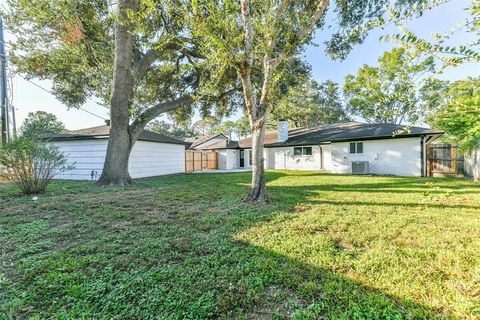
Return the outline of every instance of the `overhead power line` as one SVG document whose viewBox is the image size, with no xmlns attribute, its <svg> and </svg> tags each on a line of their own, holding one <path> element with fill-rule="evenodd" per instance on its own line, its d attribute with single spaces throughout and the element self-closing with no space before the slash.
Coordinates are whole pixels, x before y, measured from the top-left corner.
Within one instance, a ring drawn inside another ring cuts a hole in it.
<svg viewBox="0 0 480 320">
<path fill-rule="evenodd" d="M 55 96 L 55 94 L 49 90 L 34 82 L 27 78 L 22 76 L 23 75 L 18 74 L 20 77 L 34 85 L 44 91 L 52 95 L 53 96 Z M 94 116 L 103 120 L 107 120 L 107 119 L 90 111 L 85 109 L 81 107 L 78 107 L 78 109 L 90 114 Z"/>
</svg>

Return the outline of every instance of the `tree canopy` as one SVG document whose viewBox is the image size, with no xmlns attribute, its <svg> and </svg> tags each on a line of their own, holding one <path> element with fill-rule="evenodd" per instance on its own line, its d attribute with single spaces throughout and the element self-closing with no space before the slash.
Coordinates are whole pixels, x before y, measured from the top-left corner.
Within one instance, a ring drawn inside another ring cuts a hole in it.
<svg viewBox="0 0 480 320">
<path fill-rule="evenodd" d="M 378 60 L 378 66 L 371 66 L 365 65 L 360 68 L 356 75 L 347 75 L 345 79 L 344 92 L 347 103 L 347 109 L 351 114 L 362 118 L 369 122 L 402 124 L 403 123 L 416 123 L 424 113 L 421 110 L 421 95 L 419 90 L 417 89 L 425 78 L 421 78 L 427 73 L 433 71 L 434 65 L 433 58 L 422 58 L 403 47 L 399 47 L 383 54 Z"/>
<path fill-rule="evenodd" d="M 34 112 L 30 112 L 27 117 L 22 124 L 20 130 L 21 136 L 25 138 L 32 139 L 38 138 L 52 134 L 61 133 L 66 131 L 66 130 L 62 122 L 60 122 L 54 114 L 49 113 L 42 111 L 38 111 Z"/>
<path fill-rule="evenodd" d="M 276 122 L 279 120 L 288 120 L 291 127 L 302 127 L 339 122 L 349 120 L 348 116 L 342 102 L 342 98 L 338 84 L 330 80 L 324 82 L 319 84 L 314 79 L 306 79 L 306 81 L 291 87 L 285 95 L 277 101 L 272 101 L 272 121 Z"/>
<path fill-rule="evenodd" d="M 204 110 L 215 107 L 218 114 L 226 114 L 233 105 L 225 98 L 236 91 L 234 78 L 228 72 L 216 77 L 217 86 L 202 86 L 204 79 L 210 80 L 206 57 L 198 52 L 196 42 L 189 29 L 185 2 L 161 0 L 120 0 L 113 2 L 100 0 L 88 1 L 41 0 L 37 1 L 7 0 L 7 10 L 2 13 L 10 30 L 17 38 L 11 52 L 11 60 L 17 71 L 26 76 L 52 80 L 52 91 L 58 99 L 70 107 L 79 107 L 91 97 L 99 99 L 101 103 L 110 107 L 111 127 L 104 168 L 99 183 L 104 184 L 124 185 L 132 182 L 128 172 L 128 162 L 130 151 L 145 126 L 161 114 L 175 110 L 179 113 L 190 114 L 196 105 Z"/>
<path fill-rule="evenodd" d="M 480 63 L 480 0 L 471 0 L 469 4 L 465 3 L 465 10 L 470 13 L 464 21 L 460 21 L 457 25 L 453 26 L 449 32 L 442 33 L 432 32 L 433 39 L 429 40 L 419 36 L 409 29 L 406 21 L 402 20 L 399 16 L 395 16 L 392 20 L 396 22 L 400 30 L 399 34 L 385 36 L 383 40 L 392 40 L 402 44 L 406 44 L 415 47 L 418 51 L 431 56 L 441 63 L 439 71 L 451 66 L 456 66 L 463 63 Z M 420 15 L 434 7 L 448 3 L 448 0 L 441 0 L 439 1 L 431 1 L 430 6 L 426 0 L 419 13 Z M 458 38 L 465 38 L 465 36 L 459 37 L 460 33 L 466 34 L 470 38 L 467 42 L 458 43 Z"/>
<path fill-rule="evenodd" d="M 430 108 L 433 110 L 429 117 L 429 123 L 434 127 L 445 131 L 447 138 L 451 141 L 459 143 L 462 150 L 471 150 L 480 147 L 480 79 L 469 78 L 469 79 L 457 81 L 452 83 L 443 82 L 444 90 L 435 90 L 434 94 L 436 98 L 430 101 Z"/>
<path fill-rule="evenodd" d="M 158 120 L 154 120 L 148 124 L 147 129 L 151 131 L 165 135 L 173 138 L 182 139 L 195 136 L 195 131 L 191 128 L 190 123 L 182 124 L 184 123 L 178 123 L 174 121 Z"/>
</svg>

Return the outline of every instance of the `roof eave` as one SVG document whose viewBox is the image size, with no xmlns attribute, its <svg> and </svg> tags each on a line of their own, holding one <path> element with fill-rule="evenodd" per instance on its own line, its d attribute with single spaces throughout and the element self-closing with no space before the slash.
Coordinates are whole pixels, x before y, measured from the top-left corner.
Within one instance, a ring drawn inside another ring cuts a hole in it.
<svg viewBox="0 0 480 320">
<path fill-rule="evenodd" d="M 356 141 L 375 140 L 395 139 L 404 138 L 411 138 L 424 136 L 429 135 L 435 136 L 439 137 L 445 133 L 441 131 L 436 131 L 432 132 L 417 133 L 405 134 L 401 134 L 393 136 L 390 135 L 386 136 L 376 136 L 354 137 L 338 139 L 334 139 L 323 141 L 317 141 L 311 140 L 313 141 L 297 142 L 288 142 L 288 141 L 280 143 L 267 144 L 264 146 L 265 148 L 280 147 L 285 147 L 313 145 L 322 145 L 340 142 Z M 250 147 L 243 147 L 246 148 L 252 148 Z"/>
<path fill-rule="evenodd" d="M 86 140 L 90 140 L 95 139 L 93 140 L 102 139 L 108 139 L 110 135 L 94 135 L 90 136 L 81 136 L 59 137 L 51 137 L 53 138 L 46 137 L 41 139 L 49 142 L 62 141 L 73 141 Z M 136 141 L 145 141 L 158 143 L 173 144 L 188 146 L 188 143 L 180 141 L 160 141 L 158 140 L 139 137 Z"/>
</svg>

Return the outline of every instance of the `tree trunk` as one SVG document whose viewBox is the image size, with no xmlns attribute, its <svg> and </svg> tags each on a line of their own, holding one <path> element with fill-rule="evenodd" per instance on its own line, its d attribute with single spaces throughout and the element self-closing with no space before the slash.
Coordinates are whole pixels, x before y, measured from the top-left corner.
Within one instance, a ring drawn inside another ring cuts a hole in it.
<svg viewBox="0 0 480 320">
<path fill-rule="evenodd" d="M 133 42 L 132 27 L 128 20 L 125 9 L 134 9 L 136 4 L 136 0 L 119 0 L 118 5 L 118 18 L 122 22 L 116 24 L 115 35 L 115 54 L 113 78 L 113 85 L 111 103 L 111 127 L 106 156 L 103 171 L 97 184 L 106 185 L 124 186 L 130 184 L 132 181 L 128 171 L 128 163 L 130 152 L 133 146 L 129 128 L 129 108 L 133 94 L 134 79 L 133 76 Z"/>
<path fill-rule="evenodd" d="M 268 198 L 266 192 L 265 174 L 264 155 L 264 139 L 266 127 L 266 119 L 260 123 L 257 122 L 252 131 L 252 177 L 250 190 L 244 199 L 244 201 L 262 203 L 267 202 Z"/>
</svg>

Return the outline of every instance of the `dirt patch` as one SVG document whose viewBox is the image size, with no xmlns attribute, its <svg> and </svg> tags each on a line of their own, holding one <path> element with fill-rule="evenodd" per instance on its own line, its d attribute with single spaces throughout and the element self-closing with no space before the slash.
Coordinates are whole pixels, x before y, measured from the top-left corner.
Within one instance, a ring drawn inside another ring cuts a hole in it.
<svg viewBox="0 0 480 320">
<path fill-rule="evenodd" d="M 301 299 L 297 296 L 293 290 L 288 289 L 275 285 L 271 285 L 265 289 L 265 290 L 258 298 L 255 307 L 246 314 L 247 319 L 269 320 L 274 319 L 286 319 L 290 317 L 297 307 L 302 305 Z"/>
</svg>

